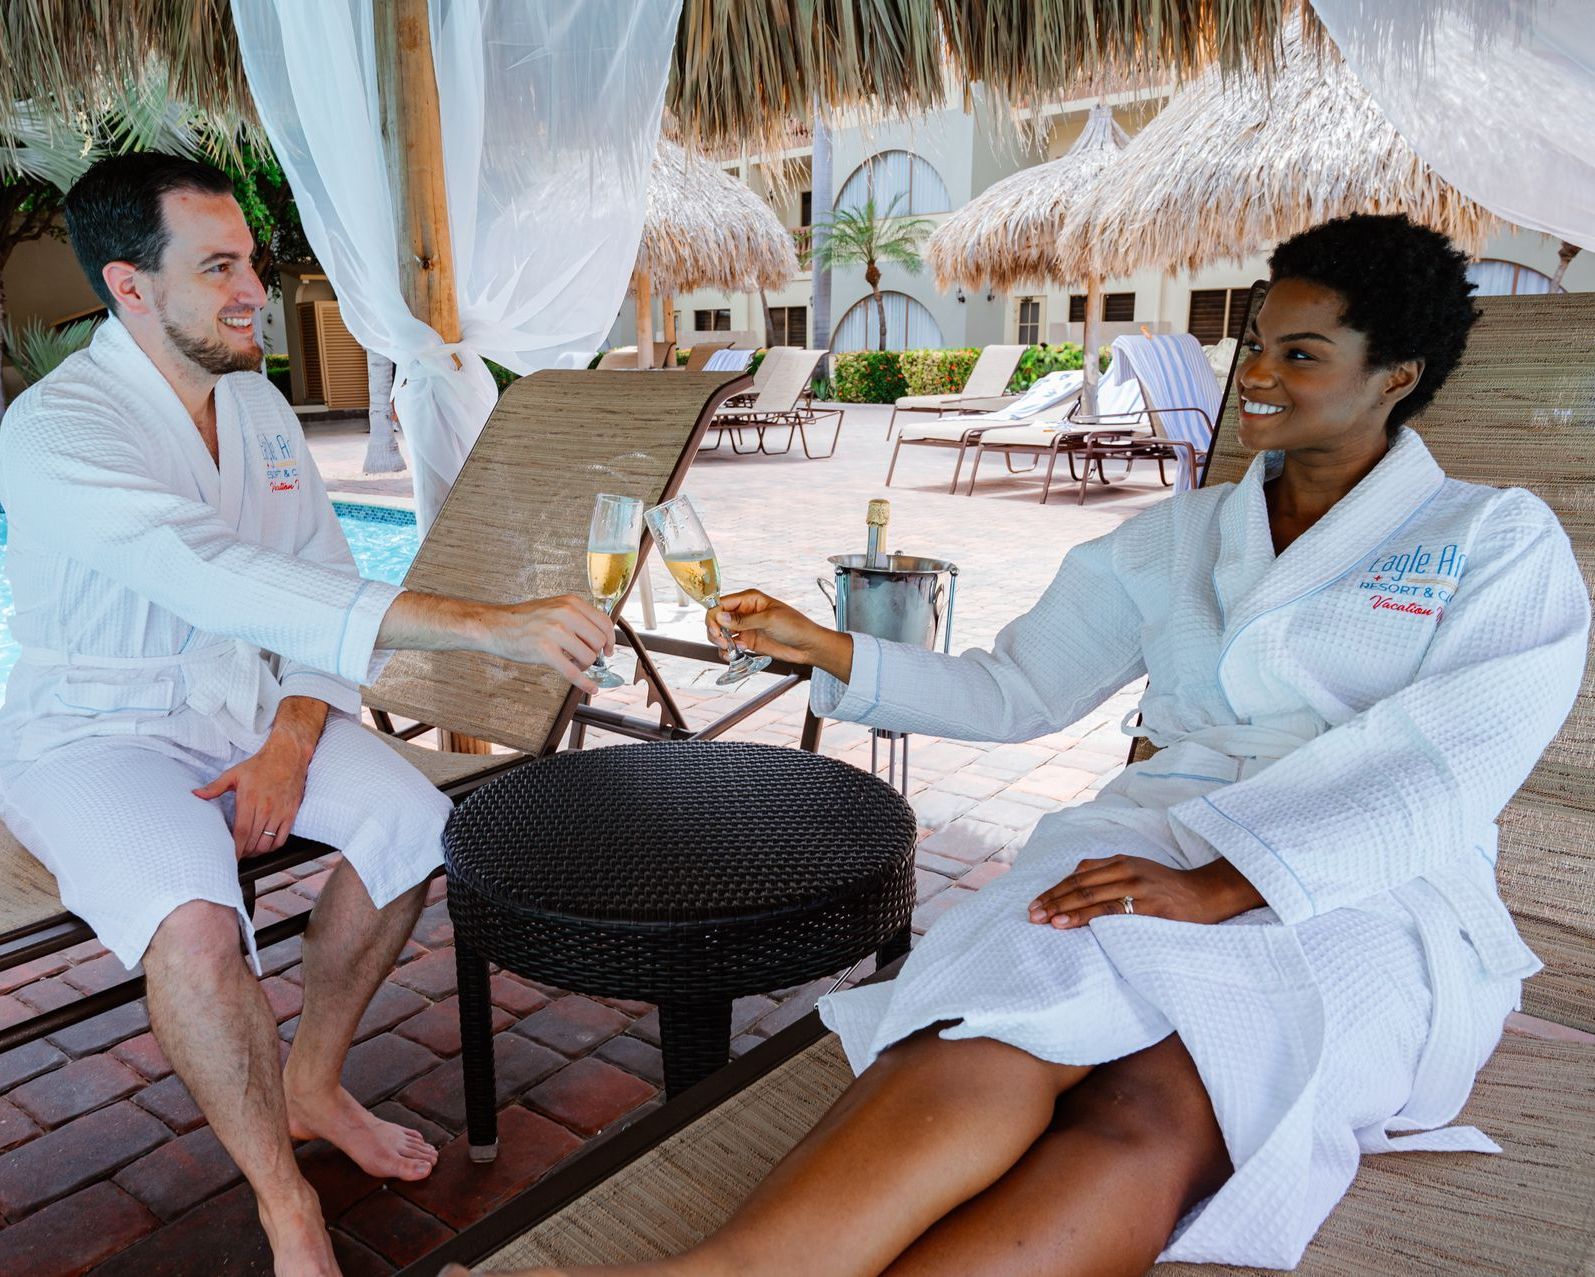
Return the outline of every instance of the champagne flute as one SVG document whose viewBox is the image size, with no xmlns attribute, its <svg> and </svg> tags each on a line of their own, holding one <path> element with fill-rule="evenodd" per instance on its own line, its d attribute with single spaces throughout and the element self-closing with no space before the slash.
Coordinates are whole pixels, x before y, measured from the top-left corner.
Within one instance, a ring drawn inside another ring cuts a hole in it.
<svg viewBox="0 0 1595 1277">
<path fill-rule="evenodd" d="M 587 559 L 588 580 L 593 601 L 600 610 L 609 614 L 629 586 L 635 569 L 642 526 L 642 502 L 635 498 L 602 493 L 596 495 L 589 531 Z M 624 685 L 625 679 L 608 664 L 605 655 L 601 652 L 586 674 L 601 688 L 616 688 Z"/>
<path fill-rule="evenodd" d="M 710 611 L 719 605 L 721 588 L 718 561 L 710 540 L 688 498 L 680 496 L 648 510 L 645 517 L 663 556 L 667 568 L 681 589 Z M 732 659 L 723 674 L 715 680 L 717 685 L 730 686 L 769 666 L 772 658 L 745 651 L 728 634 L 722 631 L 730 644 Z"/>
</svg>

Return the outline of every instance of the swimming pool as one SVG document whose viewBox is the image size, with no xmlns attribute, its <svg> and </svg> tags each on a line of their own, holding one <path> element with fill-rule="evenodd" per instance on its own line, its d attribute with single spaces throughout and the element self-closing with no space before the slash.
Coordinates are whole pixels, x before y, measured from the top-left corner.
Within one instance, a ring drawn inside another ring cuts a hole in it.
<svg viewBox="0 0 1595 1277">
<path fill-rule="evenodd" d="M 362 576 L 395 584 L 400 584 L 420 544 L 414 516 L 411 511 L 338 501 L 334 507 Z M 3 699 L 3 683 L 17 657 L 17 646 L 10 632 L 10 619 L 14 609 L 9 579 L 0 572 L 0 621 L 5 626 L 0 633 L 0 699 Z M 4 512 L 0 510 L 0 561 L 2 565 L 8 526 Z"/>
</svg>

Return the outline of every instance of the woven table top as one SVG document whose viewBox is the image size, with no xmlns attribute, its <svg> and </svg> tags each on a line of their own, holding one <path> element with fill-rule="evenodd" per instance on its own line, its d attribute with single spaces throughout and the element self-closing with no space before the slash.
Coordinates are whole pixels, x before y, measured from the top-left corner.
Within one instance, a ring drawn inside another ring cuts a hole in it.
<svg viewBox="0 0 1595 1277">
<path fill-rule="evenodd" d="M 606 922 L 646 930 L 696 922 L 769 920 L 871 887 L 899 872 L 915 843 L 916 823 L 911 807 L 884 782 L 844 763 L 800 750 L 740 742 L 642 743 L 565 752 L 520 767 L 477 791 L 455 810 L 444 835 L 449 878 L 517 913 L 536 917 Z"/>
</svg>

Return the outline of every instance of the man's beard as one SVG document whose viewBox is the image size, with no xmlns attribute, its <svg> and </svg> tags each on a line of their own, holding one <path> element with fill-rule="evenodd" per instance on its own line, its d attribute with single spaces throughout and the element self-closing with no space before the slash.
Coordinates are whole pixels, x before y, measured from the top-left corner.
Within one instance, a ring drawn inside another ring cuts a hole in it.
<svg viewBox="0 0 1595 1277">
<path fill-rule="evenodd" d="M 183 332 L 163 315 L 162 323 L 165 334 L 179 352 L 207 373 L 218 376 L 239 371 L 259 371 L 263 355 L 257 342 L 250 350 L 238 350 L 218 338 L 202 338 Z"/>
</svg>

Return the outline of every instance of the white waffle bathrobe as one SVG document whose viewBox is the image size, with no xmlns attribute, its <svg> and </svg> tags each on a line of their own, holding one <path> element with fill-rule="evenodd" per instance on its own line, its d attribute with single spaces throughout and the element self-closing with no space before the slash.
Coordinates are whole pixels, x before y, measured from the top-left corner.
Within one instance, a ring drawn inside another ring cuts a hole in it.
<svg viewBox="0 0 1595 1277">
<path fill-rule="evenodd" d="M 1589 600 L 1565 533 L 1534 495 L 1447 480 L 1414 432 L 1405 429 L 1372 474 L 1276 558 L 1261 488 L 1281 458 L 1257 457 L 1243 481 L 1174 497 L 1070 554 L 1038 605 L 1002 630 L 992 650 L 948 657 L 857 635 L 849 683 L 816 676 L 815 711 L 896 730 L 980 740 L 1025 740 L 1062 728 L 1144 673 L 1141 729 L 1163 751 L 1113 780 L 1094 801 L 1045 816 L 1010 873 L 940 918 L 893 981 L 830 997 L 820 1005 L 858 1071 L 891 1044 L 935 1022 L 956 1021 L 946 1036 L 992 1036 L 1059 1063 L 1111 1061 L 1178 1031 L 1204 1079 L 1236 1170 L 1226 1186 L 1182 1221 L 1164 1258 L 1290 1268 L 1352 1179 L 1360 1150 L 1496 1148 L 1477 1130 L 1444 1127 L 1458 1112 L 1527 976 L 1539 968 L 1494 889 L 1495 818 L 1554 735 L 1575 697 L 1586 652 Z M 1070 932 L 1028 923 L 1027 903 L 1087 857 L 1130 853 L 1187 868 L 1224 856 L 1256 886 L 1268 905 L 1217 927 L 1115 914 Z"/>
<path fill-rule="evenodd" d="M 215 389 L 219 462 L 215 463 L 174 391 L 120 323 L 110 318 L 90 345 L 16 400 L 0 429 L 0 498 L 10 519 L 6 563 L 17 606 L 11 629 L 22 649 L 0 708 L 0 810 L 16 836 L 56 873 L 65 905 L 85 918 L 125 964 L 136 961 L 162 918 L 185 899 L 207 899 L 236 906 L 249 936 L 228 827 L 230 801 L 206 803 L 187 792 L 259 749 L 284 695 L 315 697 L 333 708 L 310 772 L 295 831 L 342 848 L 379 906 L 420 880 L 440 861 L 439 833 L 450 806 L 420 774 L 357 725 L 360 683 L 367 679 L 379 626 L 398 588 L 360 577 L 292 411 L 263 375 L 225 375 Z"/>
</svg>

